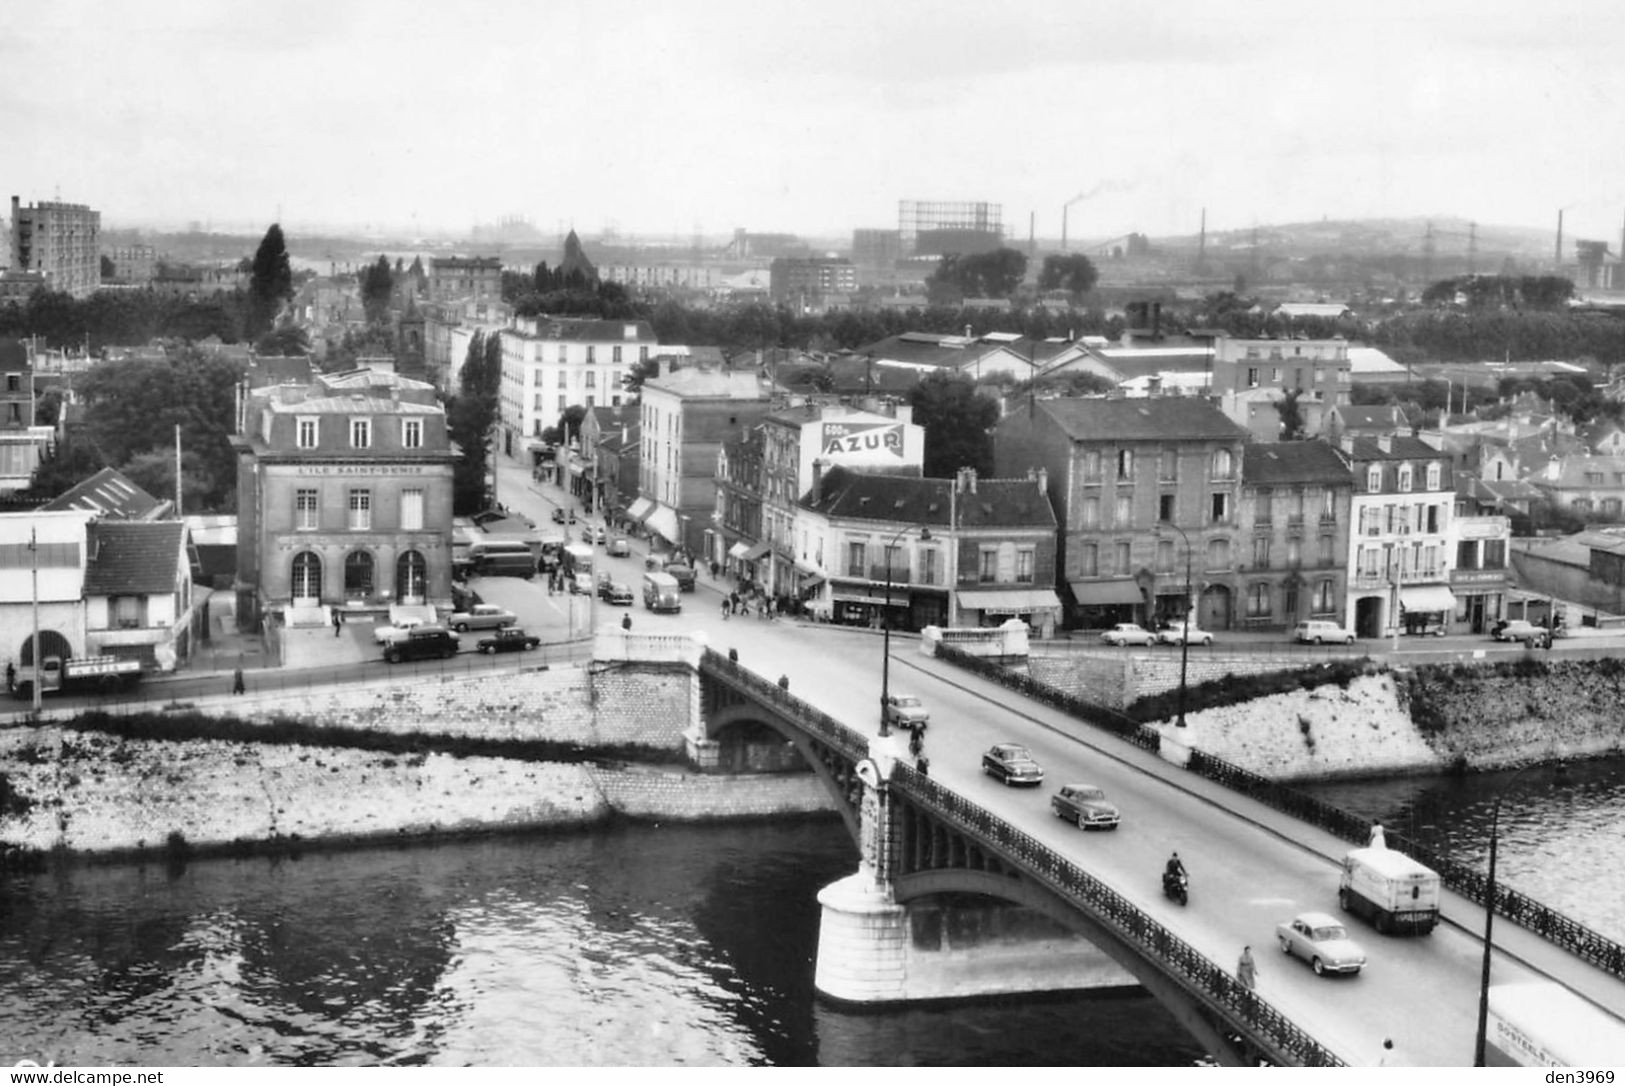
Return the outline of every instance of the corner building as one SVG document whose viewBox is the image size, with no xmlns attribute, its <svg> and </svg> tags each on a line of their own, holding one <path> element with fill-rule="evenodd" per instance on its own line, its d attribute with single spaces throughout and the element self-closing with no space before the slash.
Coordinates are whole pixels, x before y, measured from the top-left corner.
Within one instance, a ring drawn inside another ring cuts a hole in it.
<svg viewBox="0 0 1625 1086">
<path fill-rule="evenodd" d="M 344 605 L 353 613 L 386 612 L 391 605 L 451 606 L 451 544 L 454 456 L 443 411 L 428 384 L 388 374 L 355 371 L 318 377 L 311 385 L 284 385 L 242 393 L 237 433 L 231 438 L 239 463 L 238 621 L 256 624 L 267 615 L 278 615 L 291 625 L 327 621 L 330 607 Z"/>
</svg>

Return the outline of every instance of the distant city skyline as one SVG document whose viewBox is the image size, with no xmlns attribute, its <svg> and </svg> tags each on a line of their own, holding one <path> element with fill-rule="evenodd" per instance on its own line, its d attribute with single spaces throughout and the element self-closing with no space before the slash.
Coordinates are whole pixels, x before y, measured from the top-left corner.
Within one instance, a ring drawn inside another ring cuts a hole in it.
<svg viewBox="0 0 1625 1086">
<path fill-rule="evenodd" d="M 105 227 L 210 225 L 235 232 L 283 226 L 441 237 L 522 215 L 546 238 L 572 226 L 585 236 L 724 237 L 736 228 L 839 239 L 855 228 L 895 228 L 899 199 L 999 203 L 1009 238 L 1059 237 L 1064 210 L 1072 239 L 1195 234 L 1205 208 L 1211 232 L 1324 218 L 1442 217 L 1551 230 L 1565 208 L 1565 236 L 1619 240 L 1625 216 L 1625 148 L 1613 136 L 1625 118 L 1625 67 L 1617 65 L 1625 8 L 1598 0 L 1329 4 L 1256 0 L 1232 7 L 1172 0 L 1148 9 L 1093 0 L 989 6 L 957 0 L 795 5 L 730 0 L 490 2 L 449 15 L 443 6 L 378 0 L 286 4 L 9 0 L 0 11 L 0 142 L 6 191 L 30 203 L 57 198 L 98 208 Z"/>
</svg>

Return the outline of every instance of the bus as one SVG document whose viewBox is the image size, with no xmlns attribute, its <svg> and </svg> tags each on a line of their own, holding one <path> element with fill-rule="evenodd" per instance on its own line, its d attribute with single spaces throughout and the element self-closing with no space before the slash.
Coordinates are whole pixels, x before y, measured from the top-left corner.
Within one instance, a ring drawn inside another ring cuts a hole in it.
<svg viewBox="0 0 1625 1086">
<path fill-rule="evenodd" d="M 570 543 L 564 547 L 561 555 L 560 570 L 573 592 L 581 592 L 591 595 L 595 590 L 593 579 L 594 548 L 590 544 L 580 543 Z"/>
</svg>

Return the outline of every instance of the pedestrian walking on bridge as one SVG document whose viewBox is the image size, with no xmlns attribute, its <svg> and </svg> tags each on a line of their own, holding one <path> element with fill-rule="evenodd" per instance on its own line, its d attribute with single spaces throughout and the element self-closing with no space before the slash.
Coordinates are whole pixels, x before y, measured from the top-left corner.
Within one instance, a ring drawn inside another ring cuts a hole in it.
<svg viewBox="0 0 1625 1086">
<path fill-rule="evenodd" d="M 1251 953 L 1250 946 L 1244 946 L 1237 968 L 1237 977 L 1242 987 L 1250 991 L 1256 987 L 1257 970 L 1256 963 Z"/>
</svg>

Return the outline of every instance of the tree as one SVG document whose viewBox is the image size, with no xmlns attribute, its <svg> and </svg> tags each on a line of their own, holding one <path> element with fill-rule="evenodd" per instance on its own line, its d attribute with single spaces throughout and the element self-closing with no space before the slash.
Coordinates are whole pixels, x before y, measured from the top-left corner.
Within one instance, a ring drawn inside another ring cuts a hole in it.
<svg viewBox="0 0 1625 1086">
<path fill-rule="evenodd" d="M 459 393 L 447 403 L 448 428 L 451 438 L 461 450 L 461 459 L 455 464 L 453 477 L 454 513 L 467 516 L 482 511 L 489 506 L 486 478 L 489 468 L 491 431 L 497 420 L 498 394 L 500 383 L 500 337 L 494 335 L 488 338 L 477 330 L 471 338 L 459 376 Z"/>
<path fill-rule="evenodd" d="M 103 281 L 113 280 L 117 274 L 116 267 L 112 259 L 106 254 L 100 255 L 100 279 Z"/>
<path fill-rule="evenodd" d="M 282 305 L 294 296 L 292 273 L 283 233 L 279 224 L 272 223 L 254 255 L 249 288 L 249 307 L 247 330 L 250 337 L 256 337 L 271 328 Z"/>
<path fill-rule="evenodd" d="M 1088 257 L 1082 254 L 1052 254 L 1045 257 L 1038 281 L 1039 290 L 1063 289 L 1077 297 L 1092 290 L 1098 278 L 1098 272 Z"/>
<path fill-rule="evenodd" d="M 386 319 L 394 285 L 394 277 L 387 259 L 381 254 L 378 261 L 363 271 L 360 277 L 360 289 L 365 317 L 369 324 L 381 324 Z"/>
<path fill-rule="evenodd" d="M 311 348 L 307 333 L 300 327 L 288 326 L 270 331 L 255 341 L 253 348 L 256 354 L 270 356 L 296 356 L 309 355 Z"/>
<path fill-rule="evenodd" d="M 979 394 L 970 379 L 937 372 L 926 377 L 910 390 L 908 398 L 913 408 L 913 421 L 925 429 L 924 475 L 934 477 L 951 477 L 962 467 L 972 467 L 980 474 L 991 474 L 993 464 L 993 447 L 991 431 L 999 416 L 998 403 Z"/>
<path fill-rule="evenodd" d="M 938 267 L 927 280 L 928 293 L 934 304 L 954 304 L 968 297 L 1010 298 L 1025 277 L 1027 257 L 1017 249 L 1002 248 L 990 252 L 971 254 L 947 254 L 941 258 Z"/>
<path fill-rule="evenodd" d="M 1286 393 L 1282 399 L 1276 401 L 1275 406 L 1280 419 L 1280 441 L 1299 441 L 1305 437 L 1304 423 L 1300 401 L 1301 389 L 1292 389 Z"/>
<path fill-rule="evenodd" d="M 632 366 L 625 377 L 625 390 L 633 398 L 640 396 L 643 385 L 646 380 L 658 375 L 660 364 L 657 358 L 652 357 L 638 361 Z"/>
</svg>

